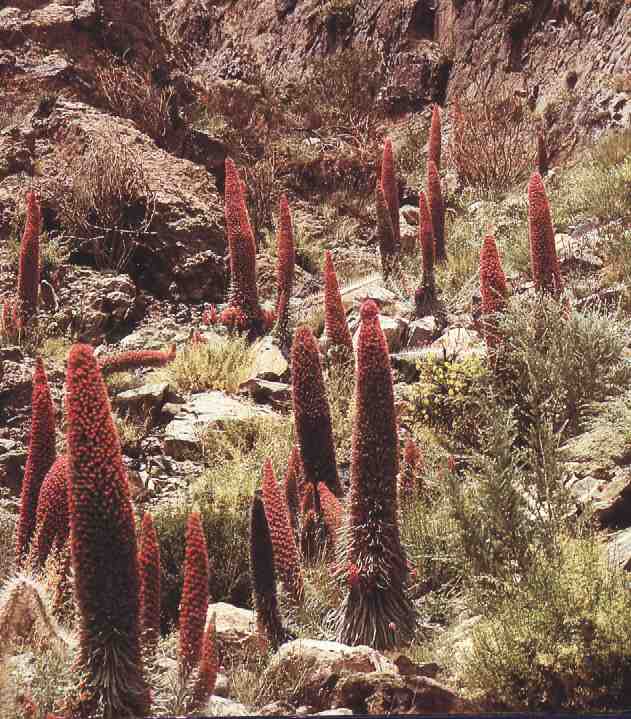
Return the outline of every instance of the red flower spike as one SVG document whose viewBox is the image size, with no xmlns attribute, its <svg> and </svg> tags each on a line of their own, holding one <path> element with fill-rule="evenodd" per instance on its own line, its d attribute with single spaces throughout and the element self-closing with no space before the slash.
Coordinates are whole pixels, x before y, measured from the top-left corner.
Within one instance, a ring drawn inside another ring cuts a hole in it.
<svg viewBox="0 0 631 719">
<path fill-rule="evenodd" d="M 283 194 L 280 199 L 280 214 L 277 245 L 277 297 L 276 314 L 279 315 L 279 303 L 284 292 L 288 300 L 291 296 L 293 287 L 295 267 L 295 257 L 294 240 L 291 216 L 286 195 Z"/>
<path fill-rule="evenodd" d="M 350 645 L 367 644 L 379 650 L 390 648 L 411 639 L 416 628 L 416 611 L 407 591 L 409 570 L 399 531 L 397 505 L 398 437 L 392 374 L 387 343 L 379 322 L 377 305 L 371 299 L 362 305 L 356 364 L 356 401 L 352 441 L 351 479 L 349 510 L 349 533 L 346 561 L 358 567 L 362 581 L 362 591 L 350 586 L 338 615 L 338 639 Z M 390 621 L 396 622 L 397 630 L 393 634 L 387 630 Z"/>
<path fill-rule="evenodd" d="M 234 162 L 228 157 L 225 162 L 225 215 L 227 239 L 230 257 L 231 287 L 230 307 L 238 310 L 245 319 L 247 327 L 256 335 L 261 333 L 261 309 L 259 304 L 256 280 L 256 245 L 245 201 L 244 185 L 240 179 Z"/>
<path fill-rule="evenodd" d="M 263 470 L 262 494 L 265 511 L 269 527 L 273 549 L 275 567 L 289 595 L 297 605 L 302 601 L 303 589 L 303 582 L 298 551 L 290 524 L 286 503 L 277 483 L 270 460 L 267 458 Z"/>
<path fill-rule="evenodd" d="M 506 305 L 508 289 L 494 237 L 488 234 L 484 239 L 480 255 L 480 275 L 481 305 L 481 313 L 484 318 L 483 331 L 488 346 L 492 347 L 496 345 L 499 339 L 494 328 L 496 323 L 493 315 L 503 311 Z"/>
<path fill-rule="evenodd" d="M 194 330 L 190 338 L 190 344 L 194 345 L 198 345 L 206 343 L 206 341 L 203 336 L 198 330 Z"/>
<path fill-rule="evenodd" d="M 157 535 L 150 513 L 144 513 L 141 528 L 141 542 L 139 556 L 140 578 L 140 619 L 142 631 L 148 645 L 152 647 L 160 637 L 161 587 L 161 576 L 160 553 Z"/>
<path fill-rule="evenodd" d="M 68 537 L 69 531 L 68 504 L 68 461 L 66 456 L 62 455 L 56 459 L 46 476 L 41 486 L 37 506 L 36 529 L 34 542 L 39 565 L 43 566 L 55 544 L 60 547 L 64 545 Z"/>
<path fill-rule="evenodd" d="M 42 359 L 37 358 L 32 384 L 32 419 L 28 455 L 21 492 L 20 513 L 17 529 L 16 550 L 17 556 L 22 559 L 26 556 L 35 531 L 38 499 L 43 481 L 55 461 L 55 422 L 54 409 Z"/>
<path fill-rule="evenodd" d="M 332 346 L 338 346 L 347 349 L 351 354 L 353 350 L 352 339 L 340 293 L 336 274 L 330 253 L 327 249 L 325 253 L 324 273 L 325 289 L 325 329 L 326 335 Z"/>
<path fill-rule="evenodd" d="M 528 187 L 529 210 L 528 211 L 531 264 L 533 280 L 538 291 L 550 293 L 557 298 L 563 288 L 555 242 L 555 238 L 549 203 L 547 197 L 541 176 L 535 172 L 531 177 Z"/>
<path fill-rule="evenodd" d="M 176 355 L 176 347 L 173 343 L 167 351 L 144 350 L 123 352 L 104 357 L 99 358 L 99 365 L 103 374 L 126 371 L 142 367 L 162 367 L 173 361 Z"/>
<path fill-rule="evenodd" d="M 415 298 L 416 312 L 418 317 L 424 316 L 430 308 L 436 296 L 434 266 L 435 243 L 431 216 L 425 193 L 421 191 L 419 195 L 419 241 L 422 259 L 422 282 L 416 291 Z"/>
<path fill-rule="evenodd" d="M 296 331 L 292 348 L 292 391 L 295 425 L 300 448 L 305 479 L 315 487 L 322 480 L 337 497 L 342 496 L 342 490 L 337 469 L 330 410 L 325 390 L 317 343 L 309 327 L 303 326 Z"/>
<path fill-rule="evenodd" d="M 228 307 L 221 312 L 220 319 L 221 323 L 227 327 L 230 331 L 243 331 L 247 329 L 248 323 L 246 315 L 237 307 Z"/>
<path fill-rule="evenodd" d="M 394 161 L 392 144 L 390 139 L 386 139 L 384 146 L 381 173 L 381 184 L 387 205 L 389 209 L 394 233 L 394 240 L 395 246 L 400 246 L 400 226 L 399 209 L 400 211 L 398 186 L 394 170 Z"/>
<path fill-rule="evenodd" d="M 204 634 L 198 675 L 193 692 L 193 703 L 195 707 L 203 707 L 213 693 L 215 687 L 219 669 L 216 641 L 216 631 L 215 616 L 213 615 L 209 622 Z"/>
<path fill-rule="evenodd" d="M 337 534 L 342 522 L 342 506 L 338 498 L 333 495 L 324 483 L 318 483 L 318 490 L 321 509 L 328 535 L 333 546 L 336 544 Z"/>
<path fill-rule="evenodd" d="M 420 449 L 414 441 L 408 437 L 404 447 L 404 451 L 403 462 L 400 475 L 399 488 L 399 496 L 402 501 L 409 501 L 416 495 L 422 491 L 422 475 L 424 471 L 424 461 L 422 453 Z"/>
<path fill-rule="evenodd" d="M 139 577 L 136 538 L 129 486 L 122 460 L 120 443 L 111 413 L 107 390 L 90 346 L 77 344 L 69 352 L 66 386 L 66 411 L 69 485 L 68 489 L 71 547 L 75 597 L 80 616 L 79 665 L 87 677 L 86 704 L 103 705 L 108 718 L 130 715 L 146 715 L 149 710 L 149 694 L 143 674 L 139 636 Z"/>
<path fill-rule="evenodd" d="M 269 644 L 275 650 L 286 640 L 286 634 L 279 614 L 276 587 L 276 574 L 273 547 L 263 501 L 260 490 L 256 490 L 253 497 L 250 515 L 250 573 L 252 582 L 253 596 L 257 619 L 257 626 L 262 643 Z"/>
<path fill-rule="evenodd" d="M 41 208 L 34 192 L 30 191 L 26 194 L 27 211 L 26 216 L 26 222 L 21 242 L 17 289 L 19 325 L 20 327 L 27 323 L 36 312 L 40 280 L 40 258 L 39 235 L 41 220 Z"/>
<path fill-rule="evenodd" d="M 432 115 L 429 135 L 428 148 L 428 159 L 434 162 L 438 171 L 441 169 L 441 145 L 442 141 L 441 120 L 440 110 L 437 104 L 434 104 L 432 108 Z"/>
<path fill-rule="evenodd" d="M 427 167 L 427 178 L 428 200 L 429 207 L 432 219 L 432 225 L 434 234 L 435 250 L 434 260 L 439 263 L 446 261 L 446 253 L 444 231 L 445 222 L 441 183 L 439 173 L 435 163 L 431 160 L 428 160 Z"/>
<path fill-rule="evenodd" d="M 209 599 L 209 566 L 206 541 L 202 526 L 200 512 L 192 512 L 189 517 L 187 529 L 184 571 L 184 582 L 180 607 L 179 641 L 181 666 L 186 677 L 199 662 Z"/>
<path fill-rule="evenodd" d="M 276 315 L 274 310 L 270 310 L 263 308 L 261 311 L 262 327 L 265 332 L 271 330 L 274 325 L 276 319 Z"/>
<path fill-rule="evenodd" d="M 484 239 L 480 255 L 480 273 L 481 307 L 483 315 L 493 314 L 501 311 L 505 308 L 508 288 L 494 237 L 488 234 Z"/>
</svg>

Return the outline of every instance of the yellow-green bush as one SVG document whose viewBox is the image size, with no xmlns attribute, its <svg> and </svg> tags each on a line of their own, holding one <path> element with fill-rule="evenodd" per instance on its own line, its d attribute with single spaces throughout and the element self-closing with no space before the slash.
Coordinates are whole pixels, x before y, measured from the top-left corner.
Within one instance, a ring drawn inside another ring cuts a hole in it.
<svg viewBox="0 0 631 719">
<path fill-rule="evenodd" d="M 453 438 L 460 441 L 467 441 L 474 437 L 476 432 L 476 417 L 480 400 L 480 382 L 487 372 L 483 362 L 478 356 L 472 355 L 460 361 L 444 361 L 433 358 L 419 362 L 420 378 L 413 391 L 413 398 L 416 418 L 434 427 L 441 428 L 450 433 Z"/>
<path fill-rule="evenodd" d="M 555 562 L 542 556 L 519 587 L 490 615 L 473 629 L 471 650 L 464 657 L 462 677 L 467 689 L 490 708 L 508 711 L 592 711 L 628 709 L 631 689 L 631 596 L 625 574 L 608 563 L 602 545 L 594 539 L 569 539 L 562 543 L 560 555 Z"/>
</svg>

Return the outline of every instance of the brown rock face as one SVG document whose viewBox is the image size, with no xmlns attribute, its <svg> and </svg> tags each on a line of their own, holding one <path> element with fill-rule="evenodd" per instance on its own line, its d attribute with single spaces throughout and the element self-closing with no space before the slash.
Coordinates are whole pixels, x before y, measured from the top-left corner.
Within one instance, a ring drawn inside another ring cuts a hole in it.
<svg viewBox="0 0 631 719">
<path fill-rule="evenodd" d="M 127 269 L 139 285 L 160 296 L 175 294 L 181 298 L 219 301 L 226 287 L 223 261 L 224 243 L 221 200 L 217 192 L 214 179 L 203 167 L 173 156 L 161 149 L 129 121 L 118 118 L 80 102 L 60 99 L 54 102 L 48 114 L 30 113 L 13 135 L 3 138 L 25 162 L 37 163 L 40 171 L 39 186 L 51 224 L 57 224 L 61 205 L 83 181 L 82 159 L 94 143 L 108 137 L 112 138 L 112 164 L 116 161 L 115 147 L 124 146 L 144 177 L 142 185 L 137 188 L 138 198 L 147 219 L 146 231 L 132 237 L 136 245 Z M 7 232 L 26 177 L 10 173 L 0 184 L 0 217 L 8 220 L 0 225 L 0 235 Z M 90 254 L 89 241 L 80 246 L 82 253 Z M 86 232 L 85 239 L 102 233 Z"/>
</svg>

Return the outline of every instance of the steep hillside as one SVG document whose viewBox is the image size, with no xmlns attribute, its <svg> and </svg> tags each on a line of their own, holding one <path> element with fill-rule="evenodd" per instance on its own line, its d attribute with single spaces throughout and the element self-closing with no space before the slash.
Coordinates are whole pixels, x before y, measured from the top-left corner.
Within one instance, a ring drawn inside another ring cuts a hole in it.
<svg viewBox="0 0 631 719">
<path fill-rule="evenodd" d="M 150 716 L 420 714 L 495 711 L 622 711 L 631 708 L 631 324 L 631 3 L 620 0 L 156 0 L 9 0 L 0 7 L 0 719 L 116 719 Z"/>
</svg>

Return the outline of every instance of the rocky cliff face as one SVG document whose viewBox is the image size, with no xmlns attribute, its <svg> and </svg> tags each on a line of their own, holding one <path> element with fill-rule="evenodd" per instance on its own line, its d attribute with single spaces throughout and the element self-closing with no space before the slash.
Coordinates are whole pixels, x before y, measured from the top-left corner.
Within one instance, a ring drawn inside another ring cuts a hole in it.
<svg viewBox="0 0 631 719">
<path fill-rule="evenodd" d="M 114 135 L 122 145 L 132 148 L 145 175 L 146 196 L 139 199 L 152 213 L 151 232 L 143 235 L 134 279 L 160 295 L 186 299 L 186 287 L 194 286 L 194 299 L 217 300 L 226 286 L 221 256 L 225 248 L 221 223 L 221 167 L 227 150 L 209 134 L 193 128 L 187 114 L 201 85 L 227 80 L 253 87 L 308 73 L 311 61 L 350 48 L 369 47 L 381 85 L 375 101 L 392 121 L 424 109 L 430 102 L 448 103 L 454 98 L 473 98 L 500 86 L 508 87 L 527 100 L 538 113 L 561 157 L 568 155 L 580 141 L 609 126 L 630 126 L 631 114 L 631 5 L 620 0 L 550 0 L 515 2 L 491 0 L 183 0 L 153 4 L 145 0 L 118 2 L 114 0 L 8 0 L 0 10 L 0 239 L 15 231 L 18 202 L 27 186 L 36 185 L 45 199 L 45 230 L 55 230 L 59 224 L 59 182 L 69 180 L 65 163 L 69 133 L 85 148 L 98 136 Z"/>
<path fill-rule="evenodd" d="M 302 73 L 313 58 L 365 44 L 379 50 L 384 57 L 383 93 L 395 113 L 420 109 L 430 100 L 441 102 L 471 96 L 490 86 L 507 86 L 526 98 L 541 113 L 549 129 L 561 120 L 563 132 L 573 142 L 593 130 L 630 123 L 629 93 L 629 74 L 631 70 L 631 6 L 621 0 L 543 0 L 520 2 L 487 0 L 240 0 L 223 4 L 204 0 L 178 0 L 165 8 L 164 17 L 176 45 L 188 48 L 196 73 L 247 80 L 261 74 L 270 77 L 278 73 Z"/>
</svg>

